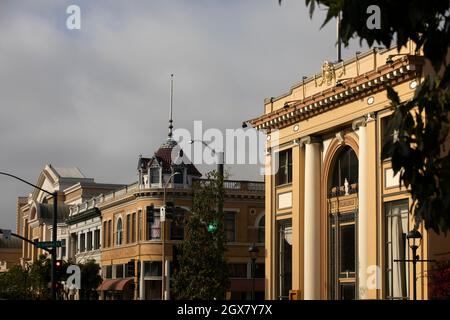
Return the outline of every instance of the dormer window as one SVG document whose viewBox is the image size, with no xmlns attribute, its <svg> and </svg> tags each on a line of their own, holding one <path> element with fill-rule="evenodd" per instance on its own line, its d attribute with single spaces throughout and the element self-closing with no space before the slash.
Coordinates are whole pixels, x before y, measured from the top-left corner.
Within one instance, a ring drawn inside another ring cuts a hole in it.
<svg viewBox="0 0 450 320">
<path fill-rule="evenodd" d="M 160 169 L 158 168 L 150 168 L 150 183 L 153 184 L 159 184 L 160 182 Z"/>
<path fill-rule="evenodd" d="M 182 168 L 178 168 L 173 171 L 178 173 L 173 178 L 174 185 L 175 184 L 183 184 L 184 182 L 184 171 Z"/>
</svg>

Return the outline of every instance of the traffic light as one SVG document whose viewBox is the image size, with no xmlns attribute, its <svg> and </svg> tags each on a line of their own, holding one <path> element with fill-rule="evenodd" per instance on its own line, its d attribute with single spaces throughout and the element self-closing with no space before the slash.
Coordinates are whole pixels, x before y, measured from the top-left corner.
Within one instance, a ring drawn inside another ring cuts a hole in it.
<svg viewBox="0 0 450 320">
<path fill-rule="evenodd" d="M 215 233 L 217 231 L 218 225 L 217 227 L 217 222 L 213 221 L 215 222 L 210 222 L 207 227 L 207 231 L 211 233 Z"/>
<path fill-rule="evenodd" d="M 56 260 L 56 280 L 59 281 L 64 273 L 63 270 L 63 260 Z"/>
<path fill-rule="evenodd" d="M 154 222 L 154 206 L 152 203 L 149 207 L 148 205 L 146 209 L 147 211 L 147 222 L 152 223 Z"/>
</svg>

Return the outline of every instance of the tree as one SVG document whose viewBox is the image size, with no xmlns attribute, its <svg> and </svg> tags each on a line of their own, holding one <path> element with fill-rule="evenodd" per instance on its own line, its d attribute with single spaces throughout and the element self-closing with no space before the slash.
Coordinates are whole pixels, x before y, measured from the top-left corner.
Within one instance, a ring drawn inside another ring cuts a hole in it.
<svg viewBox="0 0 450 320">
<path fill-rule="evenodd" d="M 394 0 L 306 0 L 311 16 L 318 5 L 327 7 L 327 15 L 323 25 L 341 14 L 340 35 L 342 42 L 347 46 L 351 38 L 359 38 L 361 43 L 365 40 L 370 47 L 375 43 L 390 47 L 395 38 L 399 49 L 412 40 L 416 45 L 416 53 L 423 52 L 424 56 L 431 64 L 435 72 L 428 75 L 416 90 L 414 98 L 407 102 L 400 101 L 398 94 L 388 86 L 388 94 L 394 114 L 389 123 L 389 128 L 398 132 L 397 139 L 383 146 L 382 155 L 384 159 L 391 158 L 394 174 L 400 173 L 400 180 L 411 195 L 413 202 L 410 210 L 414 217 L 417 225 L 423 221 L 426 229 L 431 229 L 438 233 L 450 231 L 450 153 L 443 147 L 449 138 L 450 84 L 450 69 L 446 60 L 450 45 L 450 0 L 412 0 L 406 3 Z M 367 27 L 368 7 L 376 4 L 380 9 L 381 29 L 371 29 Z"/>
<path fill-rule="evenodd" d="M 24 269 L 20 266 L 13 266 L 6 272 L 0 274 L 0 299 L 15 300 L 27 300 L 33 297 L 30 286 L 30 282 L 27 270 Z"/>
<path fill-rule="evenodd" d="M 218 203 L 223 200 L 222 178 L 216 171 L 207 174 L 207 180 L 202 180 L 195 182 L 192 209 L 192 213 L 185 218 L 185 237 L 183 242 L 177 247 L 179 268 L 174 273 L 173 285 L 174 295 L 177 299 L 224 299 L 229 285 L 228 266 L 225 260 L 225 237 L 223 215 L 217 212 Z M 208 224 L 217 228 L 208 228 Z"/>
<path fill-rule="evenodd" d="M 45 255 L 40 255 L 34 263 L 29 266 L 28 272 L 28 276 L 30 280 L 30 288 L 32 292 L 34 299 L 42 299 L 44 300 L 51 299 L 51 289 L 50 285 L 51 281 L 51 260 Z"/>
<path fill-rule="evenodd" d="M 81 272 L 81 283 L 80 296 L 80 300 L 96 300 L 98 296 L 96 290 L 102 282 L 102 278 L 99 273 L 100 273 L 100 266 L 94 260 L 90 260 L 82 264 L 78 264 L 80 268 Z"/>
</svg>

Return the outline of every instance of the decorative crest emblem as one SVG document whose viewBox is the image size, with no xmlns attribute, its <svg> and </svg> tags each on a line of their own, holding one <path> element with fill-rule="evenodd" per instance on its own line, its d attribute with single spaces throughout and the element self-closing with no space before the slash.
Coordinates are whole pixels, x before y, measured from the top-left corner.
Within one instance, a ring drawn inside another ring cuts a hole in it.
<svg viewBox="0 0 450 320">
<path fill-rule="evenodd" d="M 326 85 L 329 86 L 333 83 L 331 82 L 336 79 L 334 64 L 326 60 L 322 66 L 322 78 L 320 84 L 319 82 L 319 86 L 322 86 L 326 81 Z"/>
</svg>

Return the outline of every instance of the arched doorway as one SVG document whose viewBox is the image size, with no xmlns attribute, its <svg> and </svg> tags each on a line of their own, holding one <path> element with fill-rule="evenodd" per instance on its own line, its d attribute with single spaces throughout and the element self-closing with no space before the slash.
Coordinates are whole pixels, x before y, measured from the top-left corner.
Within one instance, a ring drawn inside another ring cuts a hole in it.
<svg viewBox="0 0 450 320">
<path fill-rule="evenodd" d="M 354 150 L 349 146 L 344 146 L 336 152 L 329 171 L 327 188 L 328 246 L 328 295 L 330 299 L 344 300 L 355 299 L 356 295 L 356 276 L 357 266 L 356 262 L 357 244 L 356 221 L 357 217 L 358 189 L 358 159 Z"/>
</svg>

